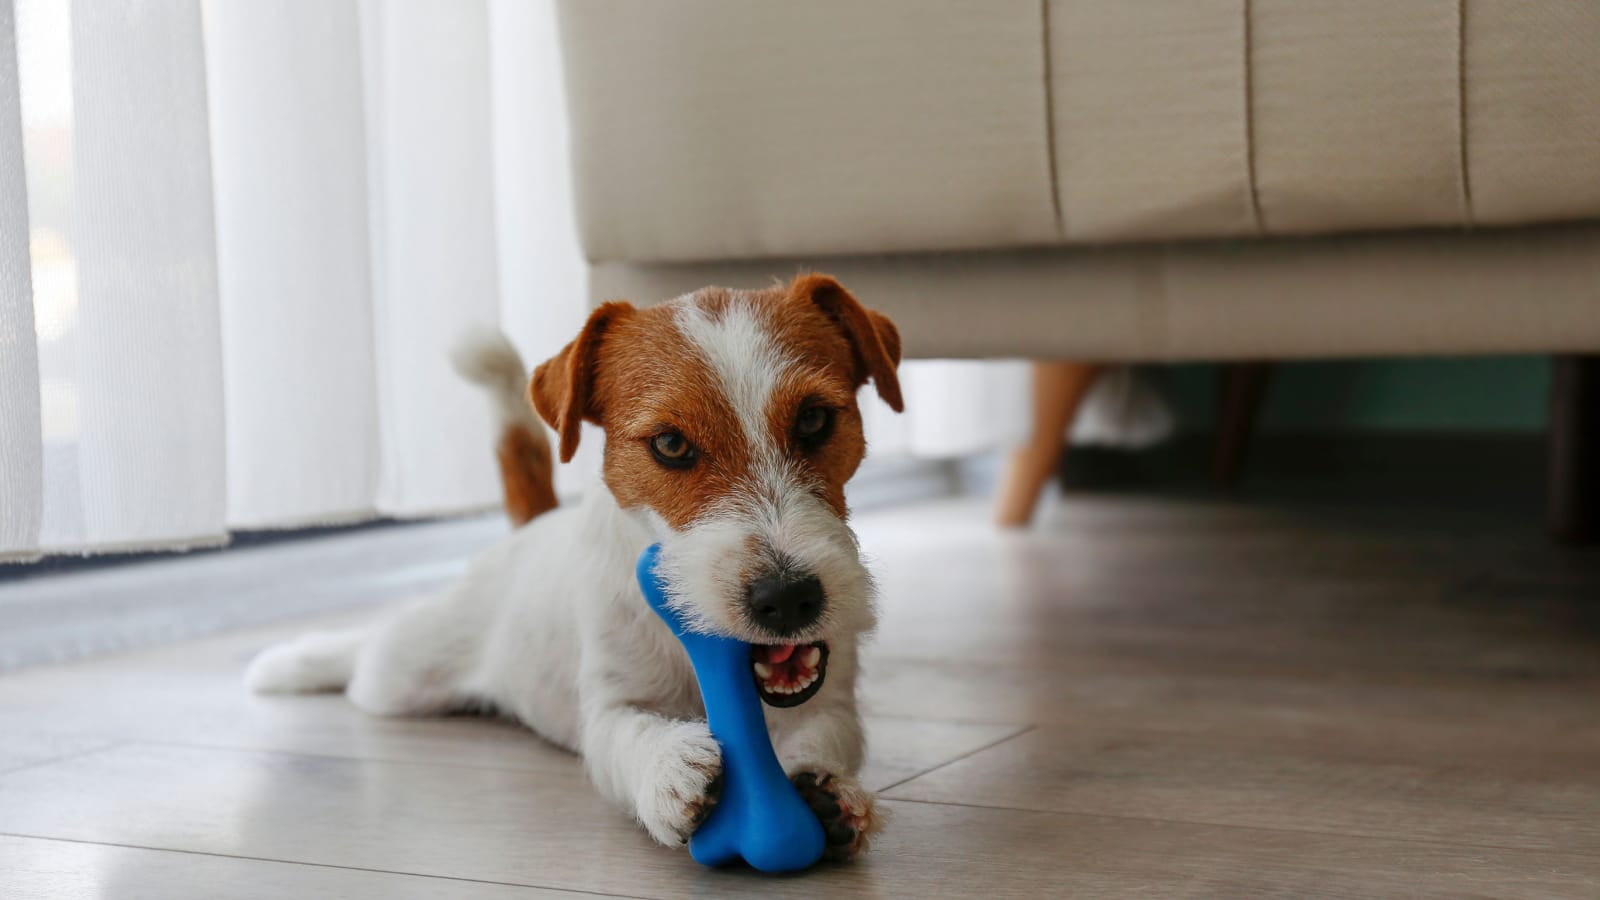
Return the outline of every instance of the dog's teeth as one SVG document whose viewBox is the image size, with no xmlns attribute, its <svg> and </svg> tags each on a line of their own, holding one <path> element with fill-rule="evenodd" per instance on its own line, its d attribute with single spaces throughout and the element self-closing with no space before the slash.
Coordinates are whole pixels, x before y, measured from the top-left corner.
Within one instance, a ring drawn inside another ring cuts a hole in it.
<svg viewBox="0 0 1600 900">
<path fill-rule="evenodd" d="M 753 664 L 754 673 L 760 678 L 764 680 L 770 678 L 772 674 L 772 668 L 766 663 L 758 661 Z"/>
<path fill-rule="evenodd" d="M 805 652 L 801 660 L 803 664 L 809 667 L 815 668 L 821 660 L 821 649 L 816 646 L 811 646 Z"/>
</svg>

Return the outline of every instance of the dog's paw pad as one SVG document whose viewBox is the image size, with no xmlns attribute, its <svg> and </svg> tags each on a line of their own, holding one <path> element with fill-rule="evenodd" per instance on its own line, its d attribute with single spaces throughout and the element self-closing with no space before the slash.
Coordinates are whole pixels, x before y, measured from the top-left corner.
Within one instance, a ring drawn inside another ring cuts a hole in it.
<svg viewBox="0 0 1600 900">
<path fill-rule="evenodd" d="M 724 781 L 722 772 L 719 767 L 706 789 L 704 794 L 690 803 L 690 818 L 688 831 L 685 836 L 685 840 L 707 820 L 721 798 Z"/>
<path fill-rule="evenodd" d="M 792 776 L 792 782 L 823 825 L 826 841 L 825 858 L 835 861 L 848 861 L 866 852 L 873 836 L 882 828 L 883 816 L 875 807 L 875 796 L 852 779 L 836 776 L 826 772 L 803 771 Z"/>
<path fill-rule="evenodd" d="M 675 730 L 656 756 L 637 810 L 640 821 L 658 842 L 671 846 L 681 846 L 708 817 L 719 799 L 722 785 L 721 749 L 703 724 L 687 725 Z"/>
</svg>

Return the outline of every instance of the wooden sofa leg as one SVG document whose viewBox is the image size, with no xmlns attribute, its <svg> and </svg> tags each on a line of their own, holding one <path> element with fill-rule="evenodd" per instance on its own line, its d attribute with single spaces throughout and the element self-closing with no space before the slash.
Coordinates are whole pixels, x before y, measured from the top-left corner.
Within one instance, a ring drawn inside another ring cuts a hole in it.
<svg viewBox="0 0 1600 900">
<path fill-rule="evenodd" d="M 1213 478 L 1218 487 L 1231 490 L 1238 482 L 1273 369 L 1273 364 L 1266 362 L 1224 364 L 1218 372 L 1217 420 L 1213 462 Z"/>
<path fill-rule="evenodd" d="M 1548 441 L 1550 447 L 1548 514 L 1550 532 L 1556 540 L 1567 543 L 1581 543 L 1600 539 L 1600 355 L 1558 357 L 1554 360 Z"/>
<path fill-rule="evenodd" d="M 1031 434 L 1029 440 L 1012 454 L 1001 482 L 995 516 L 997 524 L 1003 527 L 1024 527 L 1031 520 L 1039 496 L 1046 483 L 1055 475 L 1065 444 L 1067 430 L 1100 368 L 1091 363 L 1056 361 L 1037 361 L 1032 366 L 1032 385 L 1033 393 Z"/>
</svg>

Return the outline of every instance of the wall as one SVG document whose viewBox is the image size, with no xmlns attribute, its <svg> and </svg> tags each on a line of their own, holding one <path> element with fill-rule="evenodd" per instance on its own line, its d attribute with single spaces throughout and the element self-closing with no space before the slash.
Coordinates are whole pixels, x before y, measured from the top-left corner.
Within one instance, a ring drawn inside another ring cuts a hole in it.
<svg viewBox="0 0 1600 900">
<path fill-rule="evenodd" d="M 1264 432 L 1302 432 L 1418 431 L 1425 432 L 1536 432 L 1545 428 L 1550 368 L 1548 357 L 1499 357 L 1320 361 L 1279 364 L 1269 388 L 1259 427 Z M 1210 365 L 1161 366 L 1157 376 L 1177 406 L 1185 428 L 1204 429 L 1213 423 L 1215 367 Z"/>
</svg>

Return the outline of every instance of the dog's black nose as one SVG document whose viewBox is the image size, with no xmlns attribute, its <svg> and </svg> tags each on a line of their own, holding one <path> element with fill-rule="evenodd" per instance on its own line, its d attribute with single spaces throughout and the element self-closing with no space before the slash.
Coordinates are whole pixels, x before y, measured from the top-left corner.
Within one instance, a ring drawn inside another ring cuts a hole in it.
<svg viewBox="0 0 1600 900">
<path fill-rule="evenodd" d="M 794 634 L 816 622 L 822 611 L 825 598 L 821 581 L 815 576 L 798 577 L 774 574 L 761 577 L 747 586 L 747 599 L 754 622 L 761 627 L 780 635 Z"/>
</svg>

